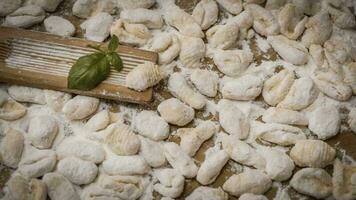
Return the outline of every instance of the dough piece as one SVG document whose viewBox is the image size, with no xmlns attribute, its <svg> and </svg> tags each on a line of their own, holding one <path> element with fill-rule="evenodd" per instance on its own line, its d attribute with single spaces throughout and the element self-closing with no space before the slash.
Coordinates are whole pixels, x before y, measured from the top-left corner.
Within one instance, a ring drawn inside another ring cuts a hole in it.
<svg viewBox="0 0 356 200">
<path fill-rule="evenodd" d="M 242 0 L 217 0 L 217 1 L 219 4 L 221 6 L 230 13 L 234 15 L 235 15 L 239 14 L 242 10 L 243 9 Z"/>
<path fill-rule="evenodd" d="M 35 5 L 40 7 L 44 9 L 45 11 L 50 12 L 54 12 L 58 6 L 63 0 L 27 0 L 25 4 L 28 5 Z"/>
<path fill-rule="evenodd" d="M 115 14 L 115 9 L 117 5 L 117 0 L 99 0 L 101 1 L 95 0 L 76 0 L 74 4 L 72 10 L 73 15 L 74 15 L 81 18 L 88 18 L 97 14 L 98 13 L 102 12 L 106 12 L 111 14 Z"/>
<path fill-rule="evenodd" d="M 337 199 L 347 200 L 351 200 L 356 198 L 355 188 L 356 186 L 355 180 L 356 174 L 356 167 L 353 165 L 346 165 L 342 164 L 340 160 L 336 159 L 334 163 L 332 181 L 333 196 Z"/>
<path fill-rule="evenodd" d="M 324 65 L 328 65 L 325 55 L 325 53 L 323 47 L 321 45 L 311 44 L 309 48 L 309 52 L 313 60 L 318 67 L 322 67 Z"/>
<path fill-rule="evenodd" d="M 199 183 L 203 185 L 207 185 L 214 182 L 219 175 L 222 169 L 225 165 L 229 159 L 229 155 L 223 150 L 219 150 L 214 152 L 210 152 L 206 154 L 204 162 L 201 165 L 199 169 L 197 174 L 197 178 L 196 178 Z"/>
<path fill-rule="evenodd" d="M 252 25 L 253 27 L 253 22 L 254 20 L 252 15 L 250 11 L 249 10 L 245 10 L 238 15 L 232 18 L 231 17 L 231 21 L 235 23 L 239 29 L 239 39 L 251 39 L 253 36 L 254 35 L 250 36 L 251 33 L 254 34 L 254 30 L 251 29 Z"/>
<path fill-rule="evenodd" d="M 294 189 L 298 192 L 304 194 L 314 197 L 318 199 L 322 199 L 326 198 L 331 195 L 332 191 L 332 179 L 330 175 L 324 170 L 319 168 L 303 168 L 295 173 L 293 177 L 290 182 L 291 187 Z"/>
<path fill-rule="evenodd" d="M 126 86 L 133 89 L 140 91 L 143 91 L 150 87 L 154 86 L 154 85 L 158 84 L 162 77 L 159 66 L 151 62 L 146 62 L 142 64 L 140 64 L 132 70 L 126 75 Z"/>
<path fill-rule="evenodd" d="M 223 185 L 223 189 L 231 195 L 235 196 L 239 196 L 245 193 L 262 194 L 266 192 L 271 186 L 272 182 L 269 177 L 260 170 L 256 170 L 252 169 L 245 172 L 238 174 L 232 175 Z"/>
<path fill-rule="evenodd" d="M 60 112 L 65 104 L 72 98 L 71 94 L 66 93 L 58 91 L 50 90 L 44 90 L 44 93 L 47 105 L 55 111 L 58 112 Z"/>
<path fill-rule="evenodd" d="M 266 197 L 263 195 L 257 195 L 250 193 L 246 193 L 242 195 L 239 197 L 239 200 L 268 200 L 267 197 Z"/>
<path fill-rule="evenodd" d="M 91 115 L 96 111 L 98 107 L 100 102 L 99 99 L 93 98 L 94 97 L 81 96 L 80 95 L 76 96 L 67 102 L 63 107 L 62 111 L 66 116 L 68 118 L 71 120 L 81 120 L 86 118 Z"/>
<path fill-rule="evenodd" d="M 322 10 L 323 11 L 320 11 L 315 15 L 309 18 L 307 23 L 305 25 L 306 29 L 301 39 L 301 42 L 308 48 L 310 45 L 315 44 L 323 45 L 324 42 L 329 39 L 332 33 L 332 22 L 327 12 Z"/>
<path fill-rule="evenodd" d="M 62 174 L 70 181 L 75 184 L 79 185 L 88 184 L 92 182 L 96 177 L 98 172 L 98 168 L 97 167 L 94 163 L 89 161 L 85 161 L 75 157 L 68 157 L 61 160 L 60 160 L 57 166 L 57 171 Z"/>
<path fill-rule="evenodd" d="M 198 168 L 194 162 L 194 160 L 186 153 L 175 143 L 171 142 L 168 142 L 163 144 L 166 158 L 170 165 L 184 176 L 188 178 L 192 178 L 196 176 L 198 169 Z"/>
<path fill-rule="evenodd" d="M 46 200 L 47 195 L 47 191 L 46 186 L 41 180 L 35 179 L 31 179 L 29 180 L 22 176 L 18 174 L 14 174 L 7 183 L 7 188 L 8 190 L 6 195 L 4 199 L 25 200 Z"/>
<path fill-rule="evenodd" d="M 28 130 L 28 138 L 32 145 L 40 149 L 46 149 L 51 148 L 53 142 L 59 130 L 58 124 L 57 120 L 53 117 L 49 115 L 39 115 L 41 116 L 36 116 L 31 119 L 29 123 Z"/>
<path fill-rule="evenodd" d="M 140 146 L 140 142 L 139 138 L 131 129 L 128 125 L 121 123 L 117 123 L 112 131 L 106 136 L 105 141 L 105 142 L 110 149 L 110 150 L 114 152 L 115 154 L 124 156 L 133 155 L 137 154 L 139 150 Z"/>
<path fill-rule="evenodd" d="M 56 152 L 59 160 L 64 159 L 62 158 L 73 156 L 77 157 L 83 160 L 90 161 L 98 164 L 102 162 L 105 158 L 105 152 L 102 146 L 99 145 L 91 141 L 83 139 L 77 138 L 67 138 L 59 144 L 57 148 L 56 147 Z"/>
<path fill-rule="evenodd" d="M 38 104 L 42 104 L 42 105 L 46 104 L 46 102 L 43 90 L 35 88 L 31 88 L 29 87 L 12 85 L 8 89 L 8 94 L 15 100 L 21 102 L 25 102 Z"/>
<path fill-rule="evenodd" d="M 83 22 L 80 26 L 85 32 L 84 36 L 86 39 L 98 42 L 103 42 L 110 34 L 110 27 L 113 22 L 113 18 L 109 13 L 103 12 L 101 12 L 91 17 L 87 20 Z M 119 35 L 116 36 L 120 37 Z"/>
<path fill-rule="evenodd" d="M 121 19 L 126 22 L 133 24 L 142 24 L 151 29 L 160 29 L 163 25 L 163 20 L 160 14 L 156 11 L 151 10 L 142 8 L 137 8 L 135 9 L 131 9 L 123 10 L 120 14 L 120 19 Z"/>
<path fill-rule="evenodd" d="M 18 164 L 20 161 L 22 154 L 24 146 L 24 137 L 22 133 L 14 129 L 10 128 L 6 130 L 5 138 L 4 136 L 2 139 L 0 145 L 0 155 L 1 163 L 9 167 L 13 168 L 17 168 Z"/>
<path fill-rule="evenodd" d="M 73 36 L 75 33 L 75 28 L 73 24 L 69 21 L 61 17 L 55 16 L 51 16 L 44 20 L 44 25 L 47 32 L 57 35 L 66 37 Z"/>
<path fill-rule="evenodd" d="M 112 24 L 111 29 L 110 31 L 111 35 L 116 35 L 119 39 L 120 37 L 120 44 L 131 45 L 137 46 L 141 46 L 147 43 L 148 39 L 150 39 L 152 35 L 146 26 L 142 24 L 130 24 L 120 19 L 118 20 L 117 20 Z"/>
<path fill-rule="evenodd" d="M 13 12 L 19 8 L 22 4 L 22 0 L 2 0 L 0 3 L 0 16 L 2 17 L 7 15 Z"/>
<path fill-rule="evenodd" d="M 253 74 L 248 74 L 243 76 L 236 79 L 233 79 L 223 84 L 221 91 L 223 98 L 227 99 L 238 100 L 253 100 L 258 96 L 259 96 L 262 90 L 263 84 L 263 79 Z"/>
<path fill-rule="evenodd" d="M 175 5 L 174 1 L 170 0 L 161 0 L 159 1 L 162 7 L 163 15 L 166 23 L 171 26 L 179 30 L 179 32 L 183 35 L 191 37 L 201 38 L 205 37 L 199 24 L 195 21 L 194 17 L 189 14 L 182 9 Z"/>
<path fill-rule="evenodd" d="M 267 123 L 277 123 L 291 125 L 298 125 L 303 126 L 308 125 L 309 122 L 307 117 L 303 113 L 296 111 L 291 110 L 282 108 L 270 107 L 265 111 L 265 112 L 262 117 L 262 120 Z"/>
<path fill-rule="evenodd" d="M 262 95 L 264 99 L 269 105 L 274 106 L 276 105 L 283 100 L 288 93 L 295 79 L 294 76 L 294 72 L 286 69 L 283 69 L 283 70 L 274 75 L 270 78 L 265 81 L 264 84 Z"/>
<path fill-rule="evenodd" d="M 158 169 L 154 170 L 153 175 L 160 181 L 153 186 L 155 191 L 156 191 L 162 195 L 167 197 L 174 198 L 178 197 L 183 192 L 184 186 L 184 178 L 180 173 L 173 169 L 167 168 L 163 168 L 165 169 Z"/>
<path fill-rule="evenodd" d="M 153 39 L 153 40 L 151 44 L 151 49 L 159 54 L 158 63 L 161 64 L 168 64 L 170 63 L 179 55 L 181 47 L 180 48 L 180 43 L 177 36 L 175 34 L 167 33 L 162 33 Z"/>
<path fill-rule="evenodd" d="M 181 73 L 176 72 L 176 73 L 171 74 L 169 79 L 168 82 L 168 88 L 171 94 L 186 103 L 190 106 L 196 109 L 202 109 L 205 105 L 206 104 L 206 100 L 204 96 L 197 92 L 193 90 L 184 77 Z"/>
<path fill-rule="evenodd" d="M 255 4 L 249 4 L 245 6 L 246 9 L 250 11 L 253 16 L 254 20 L 253 27 L 256 32 L 264 36 L 275 35 L 279 34 L 280 30 L 280 27 L 278 21 L 271 11 L 264 8 L 259 5 Z"/>
<path fill-rule="evenodd" d="M 232 101 L 226 100 L 223 99 L 219 101 L 218 105 L 219 117 L 219 121 L 222 128 L 227 132 L 232 135 L 234 135 L 240 139 L 244 139 L 248 137 L 249 133 L 249 130 L 250 126 L 247 117 L 236 107 Z"/>
<path fill-rule="evenodd" d="M 143 111 L 136 115 L 133 122 L 135 128 L 140 135 L 144 136 L 157 141 L 166 139 L 169 135 L 169 127 L 168 123 L 155 112 L 153 111 Z"/>
<path fill-rule="evenodd" d="M 266 3 L 265 8 L 269 10 L 277 10 L 283 7 L 287 2 L 286 0 L 267 0 Z"/>
<path fill-rule="evenodd" d="M 302 35 L 305 29 L 305 25 L 308 21 L 308 17 L 303 15 L 298 12 L 298 7 L 292 3 L 288 3 L 283 7 L 278 15 L 278 21 L 280 25 L 280 30 L 283 35 L 292 40 L 296 40 L 298 37 Z"/>
<path fill-rule="evenodd" d="M 261 124 L 261 127 L 258 128 L 255 133 L 258 139 L 263 141 L 269 143 L 277 144 L 283 146 L 289 146 L 294 144 L 298 141 L 301 140 L 306 139 L 306 137 L 302 130 L 296 127 L 291 126 L 287 125 L 272 123 L 268 123 L 266 124 Z"/>
<path fill-rule="evenodd" d="M 147 9 L 151 7 L 155 4 L 155 0 L 118 0 L 117 3 L 119 8 L 124 9 L 122 10 L 129 9 L 144 8 L 148 8 Z"/>
<path fill-rule="evenodd" d="M 182 102 L 179 100 L 175 98 L 171 98 L 161 102 L 158 106 L 157 109 L 163 119 L 165 119 L 168 123 L 173 124 L 179 126 L 183 126 L 187 124 L 193 120 L 195 114 L 194 109 L 186 105 Z"/>
<path fill-rule="evenodd" d="M 248 50 L 228 50 L 222 51 L 222 50 L 216 52 L 213 57 L 214 62 L 219 70 L 220 71 L 226 75 L 230 76 L 234 76 L 241 75 L 248 67 L 253 60 L 253 54 Z"/>
<path fill-rule="evenodd" d="M 219 78 L 218 74 L 212 71 L 201 69 L 195 69 L 191 75 L 190 74 L 190 79 L 199 92 L 209 97 L 215 97 L 217 93 Z"/>
<path fill-rule="evenodd" d="M 309 118 L 309 124 L 308 128 L 315 134 L 318 136 L 318 139 L 325 140 L 334 136 L 338 134 L 340 128 L 341 122 L 341 120 L 339 112 L 337 108 L 333 106 L 319 106 L 321 107 L 317 107 L 314 111 L 310 113 Z"/>
<path fill-rule="evenodd" d="M 161 144 L 159 143 L 143 137 L 140 137 L 141 142 L 141 146 L 139 155 L 143 157 L 148 164 L 152 167 L 159 167 L 165 164 L 166 164 L 166 159 L 165 157 L 163 148 Z"/>
<path fill-rule="evenodd" d="M 180 50 L 179 58 L 182 63 L 184 67 L 191 68 L 198 68 L 202 66 L 201 60 L 204 58 L 206 50 L 204 41 L 202 39 L 193 37 L 187 37 L 183 36 L 180 41 L 181 45 L 181 52 Z"/>
<path fill-rule="evenodd" d="M 103 110 L 97 113 L 89 119 L 87 123 L 85 124 L 85 128 L 91 131 L 97 131 L 105 129 L 109 124 L 111 122 L 110 119 L 110 112 L 107 110 Z"/>
<path fill-rule="evenodd" d="M 335 149 L 330 146 L 326 143 L 322 141 L 318 140 L 298 140 L 295 145 L 291 150 L 290 152 L 290 156 L 297 165 L 303 167 L 310 167 L 323 168 L 333 162 L 336 154 Z"/>
<path fill-rule="evenodd" d="M 134 155 L 136 156 L 118 156 L 112 157 L 108 159 L 103 162 L 103 169 L 107 174 L 112 175 L 142 175 L 147 173 L 150 169 L 149 165 L 148 165 L 144 159 L 140 156 Z"/>
<path fill-rule="evenodd" d="M 45 13 L 42 8 L 34 5 L 30 5 L 22 7 L 21 7 L 10 14 L 6 16 L 5 21 L 2 26 L 11 27 L 24 28 L 28 28 L 43 21 L 45 17 Z"/>
<path fill-rule="evenodd" d="M 348 118 L 348 122 L 349 126 L 354 133 L 356 133 L 356 108 L 352 108 L 349 113 Z"/>
<path fill-rule="evenodd" d="M 318 91 L 311 78 L 307 77 L 302 77 L 296 80 L 295 80 L 288 93 L 284 99 L 276 106 L 279 108 L 283 108 L 293 110 L 299 110 L 303 109 L 307 107 L 315 101 L 318 95 Z"/>
<path fill-rule="evenodd" d="M 228 200 L 228 194 L 223 191 L 219 186 L 219 188 L 215 188 L 203 186 L 200 186 L 194 190 L 190 195 L 186 197 L 186 200 Z"/>
<path fill-rule="evenodd" d="M 306 48 L 300 43 L 296 41 L 292 40 L 289 39 L 281 35 L 277 35 L 279 36 L 269 36 L 267 37 L 267 41 L 271 44 L 272 48 L 286 61 L 295 65 L 302 65 L 307 63 L 308 61 L 308 52 Z"/>
<path fill-rule="evenodd" d="M 46 184 L 48 192 L 48 196 L 49 196 L 51 200 L 80 200 L 80 198 L 71 182 L 64 177 L 64 176 L 59 173 L 55 172 L 51 173 L 49 173 L 43 176 L 43 182 Z"/>
<path fill-rule="evenodd" d="M 203 0 L 199 2 L 194 9 L 192 15 L 198 24 L 201 26 L 202 30 L 206 30 L 207 29 L 211 26 L 217 21 L 218 17 L 219 10 L 217 4 L 214 0 Z"/>
<path fill-rule="evenodd" d="M 333 71 L 339 74 L 342 74 L 343 66 L 347 64 L 346 63 L 351 61 L 351 55 L 350 57 L 351 51 L 352 51 L 350 46 L 344 41 L 340 39 L 329 39 L 331 40 L 327 40 L 324 44 L 324 50 L 325 58 L 327 59 L 328 65 Z"/>
<path fill-rule="evenodd" d="M 225 23 L 227 24 L 221 25 L 216 25 L 211 28 L 206 32 L 206 36 L 208 41 L 208 43 L 211 47 L 224 50 L 229 48 L 236 44 L 236 40 L 238 39 L 239 33 L 239 29 L 238 24 L 232 20 Z"/>
<path fill-rule="evenodd" d="M 25 115 L 27 110 L 26 107 L 19 103 L 18 103 L 10 98 L 6 92 L 2 90 L 0 90 L 0 119 L 8 121 L 11 121 L 16 120 L 24 116 Z"/>
<path fill-rule="evenodd" d="M 252 166 L 253 167 L 261 170 L 265 168 L 266 162 L 265 160 L 255 149 L 245 142 L 240 140 L 234 136 L 230 136 L 224 135 L 222 142 L 223 148 L 229 155 L 231 158 L 233 160 L 244 165 Z"/>
<path fill-rule="evenodd" d="M 324 7 L 328 12 L 334 24 L 338 27 L 344 29 L 351 29 L 355 27 L 356 26 L 356 22 L 355 17 L 348 7 L 342 1 L 336 0 L 332 1 L 326 1 L 322 2 L 322 3 Z"/>
<path fill-rule="evenodd" d="M 337 74 L 330 70 L 326 71 L 322 71 L 320 70 L 315 72 L 314 73 L 314 79 L 313 79 L 319 90 L 328 96 L 339 101 L 345 101 L 349 99 L 352 95 L 352 91 L 351 87 L 347 85 L 343 82 L 341 77 Z"/>
</svg>

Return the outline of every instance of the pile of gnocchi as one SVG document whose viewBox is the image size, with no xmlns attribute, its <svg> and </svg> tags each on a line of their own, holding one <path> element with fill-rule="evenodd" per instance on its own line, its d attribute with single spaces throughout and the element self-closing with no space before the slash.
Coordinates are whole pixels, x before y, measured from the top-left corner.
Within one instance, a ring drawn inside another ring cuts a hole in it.
<svg viewBox="0 0 356 200">
<path fill-rule="evenodd" d="M 10 169 L 11 174 L 0 193 L 0 198 L 6 200 L 133 200 L 163 199 L 212 200 L 238 199 L 243 200 L 262 200 L 271 199 L 284 200 L 301 198 L 348 200 L 356 199 L 356 166 L 352 157 L 344 153 L 340 147 L 328 144 L 328 139 L 347 132 L 356 132 L 356 0 L 201 0 L 189 12 L 178 6 L 174 0 L 34 0 L 1 0 L 0 7 L 2 26 L 32 28 L 40 26 L 50 33 L 63 36 L 75 36 L 79 27 L 85 39 L 102 42 L 112 35 L 118 36 L 121 44 L 158 52 L 158 64 L 147 62 L 138 66 L 128 73 L 124 85 L 134 90 L 143 91 L 154 86 L 155 105 L 150 108 L 53 91 L 14 85 L 0 85 L 0 157 L 1 169 Z M 75 26 L 62 16 L 56 16 L 53 12 L 69 5 L 72 15 L 81 22 L 80 27 Z M 275 196 L 266 194 L 279 184 L 279 190 Z M 223 173 L 228 167 L 233 172 L 227 176 Z M 191 182 L 195 182 L 199 185 L 190 190 Z M 203 151 L 203 159 L 196 158 Z M 217 184 L 218 179 L 223 180 L 222 184 Z M 275 58 L 271 58 L 271 52 L 275 54 Z"/>
</svg>

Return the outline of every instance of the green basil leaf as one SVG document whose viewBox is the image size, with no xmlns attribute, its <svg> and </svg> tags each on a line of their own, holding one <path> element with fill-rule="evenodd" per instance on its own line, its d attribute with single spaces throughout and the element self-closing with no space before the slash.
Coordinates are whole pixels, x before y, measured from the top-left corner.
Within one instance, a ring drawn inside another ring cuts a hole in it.
<svg viewBox="0 0 356 200">
<path fill-rule="evenodd" d="M 116 35 L 112 35 L 111 39 L 108 46 L 108 50 L 112 52 L 113 52 L 118 48 L 119 42 L 118 37 Z"/>
<path fill-rule="evenodd" d="M 123 63 L 121 58 L 120 57 L 116 52 L 112 52 L 112 53 L 107 54 L 107 56 L 109 60 L 111 66 L 112 66 L 119 72 L 121 71 L 123 67 Z"/>
<path fill-rule="evenodd" d="M 110 61 L 106 58 L 106 54 L 99 52 L 96 53 L 90 54 L 79 58 L 76 62 L 72 67 L 69 73 L 68 80 L 68 88 L 73 89 L 85 90 L 89 90 L 94 88 L 108 77 L 110 70 Z"/>
<path fill-rule="evenodd" d="M 101 49 L 101 45 L 94 45 L 88 44 L 87 47 L 94 49 L 100 52 L 104 53 Z"/>
</svg>

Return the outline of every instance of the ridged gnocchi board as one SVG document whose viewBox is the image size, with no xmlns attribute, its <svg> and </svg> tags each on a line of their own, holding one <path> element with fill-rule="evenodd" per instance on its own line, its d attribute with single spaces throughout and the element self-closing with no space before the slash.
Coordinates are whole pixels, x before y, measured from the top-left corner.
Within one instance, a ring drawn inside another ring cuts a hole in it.
<svg viewBox="0 0 356 200">
<path fill-rule="evenodd" d="M 40 88 L 56 90 L 77 94 L 113 100 L 142 104 L 146 104 L 150 102 L 152 98 L 152 87 L 143 92 L 139 92 L 125 87 L 125 78 L 127 74 L 138 65 L 148 61 L 156 63 L 158 57 L 157 53 L 141 50 L 126 46 L 119 46 L 117 51 L 123 60 L 124 67 L 122 71 L 118 72 L 112 69 L 108 78 L 94 89 L 89 91 L 73 90 L 67 88 L 67 78 L 69 70 L 75 61 L 81 56 L 94 52 L 92 49 L 87 47 L 88 44 L 94 45 L 99 43 L 76 38 L 67 38 L 40 32 L 24 30 L 14 28 L 0 27 L 0 82 L 4 82 L 8 83 Z"/>
</svg>

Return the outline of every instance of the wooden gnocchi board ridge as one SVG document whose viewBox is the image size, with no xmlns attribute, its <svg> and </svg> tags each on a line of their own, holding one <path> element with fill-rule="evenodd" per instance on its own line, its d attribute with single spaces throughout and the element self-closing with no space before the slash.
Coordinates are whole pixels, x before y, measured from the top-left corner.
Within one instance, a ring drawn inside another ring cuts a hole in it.
<svg viewBox="0 0 356 200">
<path fill-rule="evenodd" d="M 0 82 L 47 89 L 57 90 L 82 95 L 141 104 L 146 104 L 150 102 L 152 98 L 152 88 L 147 89 L 146 91 L 140 92 L 125 87 L 125 78 L 127 74 L 139 64 L 149 61 L 156 63 L 158 58 L 157 53 L 120 45 L 117 51 L 123 60 L 124 67 L 122 71 L 118 72 L 112 69 L 108 78 L 100 84 L 94 89 L 89 91 L 73 90 L 67 88 L 67 76 L 70 69 L 74 62 L 82 56 L 96 51 L 86 46 L 89 44 L 94 45 L 99 43 L 76 38 L 63 37 L 41 32 L 31 31 L 5 27 L 0 27 Z"/>
</svg>

